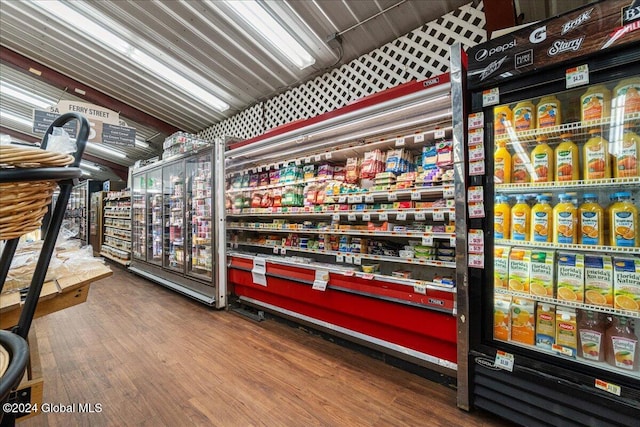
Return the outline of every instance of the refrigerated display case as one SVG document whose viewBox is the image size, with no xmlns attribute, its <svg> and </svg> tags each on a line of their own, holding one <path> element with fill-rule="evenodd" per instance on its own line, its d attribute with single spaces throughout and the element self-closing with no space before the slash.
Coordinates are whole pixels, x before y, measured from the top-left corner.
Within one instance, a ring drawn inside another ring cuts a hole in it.
<svg viewBox="0 0 640 427">
<path fill-rule="evenodd" d="M 94 256 L 97 256 L 100 252 L 103 239 L 102 227 L 103 225 L 103 199 L 105 192 L 100 191 L 90 194 L 89 230 L 89 243 L 93 247 Z"/>
<path fill-rule="evenodd" d="M 132 241 L 132 255 L 133 259 L 144 261 L 146 260 L 146 208 L 145 204 L 146 194 L 146 178 L 145 174 L 139 174 L 133 179 L 132 204 L 132 220 L 131 227 L 132 233 L 131 237 Z"/>
<path fill-rule="evenodd" d="M 220 236 L 224 236 L 224 231 L 218 232 L 217 228 L 224 227 L 224 172 L 223 141 L 211 148 L 207 148 L 167 161 L 161 161 L 133 171 L 133 242 L 134 254 L 130 270 L 161 284 L 207 304 L 221 308 L 226 305 L 226 276 L 224 250 L 218 251 Z M 146 231 L 147 250 L 138 246 L 138 240 L 143 242 Z M 214 170 L 221 170 L 221 180 L 214 174 Z M 217 211 L 212 209 L 216 202 L 221 206 Z M 136 224 L 136 218 L 140 219 L 140 228 Z"/>
<path fill-rule="evenodd" d="M 227 253 L 229 260 L 229 283 L 241 304 L 268 311 L 452 377 L 456 369 L 455 291 L 456 213 L 453 203 L 454 185 L 451 134 L 451 105 L 449 75 L 442 75 L 426 81 L 409 83 L 331 113 L 255 139 L 232 144 L 227 152 Z"/>
<path fill-rule="evenodd" d="M 630 1 L 609 1 L 594 4 L 506 35 L 468 50 L 468 115 L 461 114 L 460 125 L 468 128 L 466 153 L 470 158 L 480 147 L 487 155 L 480 163 L 469 161 L 467 201 L 481 189 L 486 215 L 469 221 L 469 237 L 478 231 L 485 250 L 477 254 L 469 243 L 467 256 L 468 274 L 467 305 L 460 308 L 468 320 L 468 378 L 468 387 L 459 388 L 459 404 L 483 408 L 524 425 L 634 425 L 640 412 L 640 250 L 638 214 L 640 207 L 640 175 L 637 162 L 640 154 L 640 138 L 637 134 L 640 123 L 640 16 Z M 457 68 L 464 69 L 464 53 Z"/>
<path fill-rule="evenodd" d="M 91 214 L 91 198 L 93 194 L 102 190 L 102 182 L 93 180 L 86 180 L 73 187 L 69 203 L 65 212 L 65 220 L 69 221 L 73 226 L 77 227 L 78 233 L 77 237 L 83 246 L 89 244 L 90 231 L 93 223 L 95 225 L 98 220 L 97 216 Z"/>
<path fill-rule="evenodd" d="M 103 202 L 104 206 L 103 225 L 102 233 L 103 239 L 100 255 L 113 261 L 123 265 L 128 266 L 131 260 L 132 244 L 131 236 L 132 228 L 132 200 L 130 191 L 110 191 L 104 193 L 104 198 Z"/>
</svg>

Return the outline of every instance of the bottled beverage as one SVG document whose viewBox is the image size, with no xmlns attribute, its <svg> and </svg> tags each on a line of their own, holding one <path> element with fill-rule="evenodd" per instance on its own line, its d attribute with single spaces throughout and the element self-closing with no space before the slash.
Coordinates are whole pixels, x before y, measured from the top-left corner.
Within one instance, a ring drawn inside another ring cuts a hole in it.
<svg viewBox="0 0 640 427">
<path fill-rule="evenodd" d="M 603 313 L 595 312 L 588 310 L 578 310 L 578 349 L 577 356 L 591 361 L 603 362 L 605 359 L 605 347 L 606 319 Z"/>
<path fill-rule="evenodd" d="M 579 208 L 579 220 L 580 226 L 579 239 L 579 243 L 587 245 L 604 245 L 604 227 L 605 223 L 604 216 L 604 210 L 598 203 L 598 198 L 596 194 L 587 193 L 583 195 L 583 203 Z"/>
<path fill-rule="evenodd" d="M 512 167 L 511 179 L 513 183 L 530 183 L 530 174 L 529 170 L 531 169 L 530 159 L 529 155 L 522 146 L 522 145 L 518 143 L 514 145 L 514 152 L 511 163 Z"/>
<path fill-rule="evenodd" d="M 495 108 L 494 111 L 494 127 L 495 135 L 507 135 L 507 129 L 512 128 L 513 114 L 511 110 L 508 105 L 503 105 Z"/>
<path fill-rule="evenodd" d="M 627 192 L 620 192 L 612 194 L 611 198 L 613 202 L 608 208 L 609 228 L 609 234 L 610 238 L 609 243 L 612 246 L 631 247 L 639 246 L 638 233 L 638 209 L 631 201 L 631 193 Z"/>
<path fill-rule="evenodd" d="M 535 129 L 536 125 L 536 108 L 532 102 L 528 101 L 524 101 L 517 104 L 516 105 L 513 110 L 513 120 L 515 127 L 516 131 L 524 131 L 531 130 Z"/>
<path fill-rule="evenodd" d="M 531 163 L 533 171 L 531 178 L 533 182 L 551 182 L 554 178 L 554 151 L 547 143 L 546 137 L 541 136 L 537 138 L 537 144 L 531 153 Z"/>
<path fill-rule="evenodd" d="M 640 167 L 638 163 L 640 160 L 640 136 L 634 132 L 631 124 L 626 123 L 622 139 L 614 143 L 612 147 L 613 163 L 613 178 L 630 177 L 636 177 L 640 176 Z"/>
<path fill-rule="evenodd" d="M 542 97 L 536 107 L 537 127 L 539 129 L 555 126 L 562 124 L 561 117 L 561 103 L 554 95 Z"/>
<path fill-rule="evenodd" d="M 502 184 L 511 182 L 511 156 L 506 146 L 506 140 L 501 140 L 497 142 L 497 147 L 496 151 L 494 155 L 494 180 L 496 184 Z"/>
<path fill-rule="evenodd" d="M 597 85 L 589 88 L 581 97 L 581 120 L 584 121 L 598 120 L 610 117 L 611 107 L 611 92 L 603 85 Z"/>
<path fill-rule="evenodd" d="M 544 195 L 539 195 L 536 197 L 537 203 L 531 208 L 531 233 L 532 241 L 537 242 L 552 242 L 553 217 L 553 209 L 550 204 L 551 197 Z"/>
<path fill-rule="evenodd" d="M 516 198 L 516 203 L 511 210 L 511 239 L 522 241 L 530 241 L 530 224 L 531 210 L 526 201 L 526 196 L 522 195 L 518 195 Z"/>
<path fill-rule="evenodd" d="M 572 196 L 568 194 L 559 194 L 559 202 L 553 209 L 553 223 L 554 227 L 553 239 L 553 243 L 573 244 L 577 243 L 578 214 L 577 209 L 572 200 Z"/>
<path fill-rule="evenodd" d="M 562 141 L 555 149 L 554 153 L 555 157 L 555 168 L 556 172 L 555 177 L 555 181 L 564 181 L 579 180 L 579 151 L 578 147 L 571 139 L 572 135 L 570 133 L 561 134 Z"/>
<path fill-rule="evenodd" d="M 508 197 L 500 195 L 495 197 L 494 216 L 494 231 L 496 239 L 510 239 L 510 226 L 511 208 L 508 202 Z"/>
<path fill-rule="evenodd" d="M 583 148 L 583 179 L 587 180 L 596 179 L 611 178 L 610 156 L 608 150 L 609 143 L 601 136 L 600 129 L 598 128 L 589 130 L 591 137 L 585 144 Z"/>
<path fill-rule="evenodd" d="M 632 78 L 622 80 L 613 90 L 613 100 L 612 105 L 613 111 L 613 115 L 616 116 L 620 114 L 628 114 L 640 112 L 640 77 L 634 77 Z"/>
<path fill-rule="evenodd" d="M 605 337 L 607 346 L 606 351 L 606 360 L 609 365 L 626 370 L 638 370 L 638 357 L 639 353 L 638 348 L 638 340 L 628 318 L 620 316 L 613 316 L 611 325 L 607 328 Z"/>
</svg>

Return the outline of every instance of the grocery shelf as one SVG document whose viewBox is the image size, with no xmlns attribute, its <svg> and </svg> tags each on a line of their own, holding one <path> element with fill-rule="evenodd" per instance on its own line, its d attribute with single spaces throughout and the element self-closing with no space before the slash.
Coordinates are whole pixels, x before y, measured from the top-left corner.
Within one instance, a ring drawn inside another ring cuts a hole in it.
<svg viewBox="0 0 640 427">
<path fill-rule="evenodd" d="M 565 181 L 559 182 L 555 181 L 540 183 L 523 183 L 497 184 L 495 187 L 495 192 L 504 194 L 517 193 L 521 193 L 531 191 L 545 191 L 564 192 L 572 190 L 597 189 L 623 188 L 636 189 L 640 188 L 640 177 L 630 177 L 626 178 L 615 178 L 605 179 L 585 180 Z"/>
<path fill-rule="evenodd" d="M 554 243 L 538 242 L 522 241 L 502 239 L 495 239 L 495 245 L 503 245 L 515 247 L 527 247 L 539 249 L 554 249 L 602 253 L 623 254 L 631 254 L 640 255 L 640 247 L 619 247 L 596 245 L 568 244 Z"/>
<path fill-rule="evenodd" d="M 129 215 L 123 215 L 119 216 L 113 215 L 109 215 L 105 214 L 104 217 L 104 218 L 121 219 L 129 219 Z"/>
<path fill-rule="evenodd" d="M 131 231 L 131 228 L 122 227 L 106 224 L 103 226 L 107 227 L 122 230 Z M 136 224 L 138 226 L 142 226 L 137 224 Z"/>
<path fill-rule="evenodd" d="M 110 259 L 110 260 L 122 265 L 127 266 L 131 265 L 130 264 L 130 260 L 122 260 L 109 254 L 109 253 L 100 251 L 100 256 Z"/>
<path fill-rule="evenodd" d="M 114 238 L 119 240 L 129 242 L 129 244 L 131 240 L 128 238 L 124 238 L 120 236 L 105 233 L 104 236 Z"/>
<path fill-rule="evenodd" d="M 337 215 L 340 217 L 353 215 L 360 216 L 385 214 L 397 217 L 399 215 L 414 215 L 414 219 L 419 220 L 424 220 L 427 218 L 415 218 L 415 215 L 426 214 L 448 214 L 450 217 L 455 214 L 455 209 L 446 207 L 428 208 L 414 208 L 394 210 L 377 209 L 373 210 L 366 210 L 324 211 L 320 212 L 313 210 L 313 208 L 306 207 L 294 212 L 283 212 L 277 208 L 257 208 L 243 209 L 242 212 L 227 211 L 227 216 L 232 217 L 253 217 L 267 214 L 274 217 L 294 217 L 298 216 L 311 217 L 329 217 L 333 218 Z M 362 220 L 368 221 L 366 218 Z"/>
<path fill-rule="evenodd" d="M 266 233 L 286 233 L 309 234 L 324 234 L 339 235 L 362 236 L 387 237 L 423 238 L 446 239 L 455 239 L 455 233 L 436 233 L 414 232 L 375 231 L 353 230 L 336 230 L 332 229 L 328 230 L 289 229 L 262 228 L 244 227 L 236 227 L 228 226 L 226 230 L 245 231 L 254 231 Z"/>
</svg>

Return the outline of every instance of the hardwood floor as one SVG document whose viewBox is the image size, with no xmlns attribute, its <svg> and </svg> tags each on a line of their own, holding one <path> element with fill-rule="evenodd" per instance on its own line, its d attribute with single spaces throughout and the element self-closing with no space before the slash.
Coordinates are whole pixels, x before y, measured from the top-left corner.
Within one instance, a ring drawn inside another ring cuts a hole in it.
<svg viewBox="0 0 640 427">
<path fill-rule="evenodd" d="M 113 266 L 114 276 L 92 284 L 87 302 L 36 320 L 33 326 L 37 334 L 44 379 L 44 402 L 51 404 L 101 404 L 101 413 L 43 413 L 19 423 L 21 427 L 36 426 L 430 426 L 508 426 L 506 422 L 483 412 L 467 413 L 455 407 L 455 391 L 300 330 L 272 320 L 256 323 L 230 312 L 214 310 Z"/>
</svg>

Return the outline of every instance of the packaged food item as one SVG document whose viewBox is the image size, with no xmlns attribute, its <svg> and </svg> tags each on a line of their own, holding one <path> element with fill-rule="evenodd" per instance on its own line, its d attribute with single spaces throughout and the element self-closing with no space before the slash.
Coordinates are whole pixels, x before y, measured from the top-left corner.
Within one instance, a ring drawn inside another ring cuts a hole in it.
<svg viewBox="0 0 640 427">
<path fill-rule="evenodd" d="M 364 265 L 361 265 L 363 273 L 370 273 L 368 274 L 377 273 L 379 270 L 379 264 L 362 264 Z"/>
<path fill-rule="evenodd" d="M 497 148 L 494 155 L 494 182 L 497 184 L 503 184 L 511 182 L 511 155 L 506 147 L 506 140 L 497 141 Z"/>
<path fill-rule="evenodd" d="M 581 97 L 581 120 L 584 121 L 598 120 L 610 117 L 611 107 L 611 93 L 605 85 L 597 85 L 589 88 Z"/>
<path fill-rule="evenodd" d="M 566 133 L 561 135 L 561 143 L 554 149 L 555 165 L 555 181 L 564 181 L 579 180 L 579 149 L 576 143 L 572 141 L 572 134 Z"/>
<path fill-rule="evenodd" d="M 444 140 L 438 142 L 436 146 L 437 154 L 437 160 L 436 164 L 440 167 L 447 166 L 453 164 L 453 140 Z"/>
<path fill-rule="evenodd" d="M 557 262 L 557 299 L 561 300 L 577 302 L 582 302 L 584 298 L 584 255 L 580 253 L 559 252 Z"/>
<path fill-rule="evenodd" d="M 270 184 L 269 173 L 270 172 L 263 172 L 259 174 L 259 186 L 267 186 Z"/>
<path fill-rule="evenodd" d="M 566 307 L 556 307 L 556 340 L 551 349 L 566 356 L 575 357 L 577 353 L 578 341 L 578 334 L 576 312 L 574 309 Z"/>
<path fill-rule="evenodd" d="M 535 129 L 537 120 L 536 119 L 536 108 L 531 101 L 524 101 L 517 104 L 516 105 L 513 110 L 513 120 L 515 127 L 516 131 L 525 131 Z"/>
<path fill-rule="evenodd" d="M 640 311 L 640 258 L 614 257 L 614 308 L 632 311 Z"/>
<path fill-rule="evenodd" d="M 620 114 L 619 109 L 623 115 L 640 112 L 640 77 L 633 77 L 631 78 L 622 80 L 613 90 L 612 94 L 614 98 L 612 103 L 613 107 L 613 114 L 616 115 Z"/>
<path fill-rule="evenodd" d="M 610 239 L 609 243 L 611 246 L 628 247 L 633 247 L 640 246 L 639 237 L 638 210 L 631 200 L 631 192 L 618 192 L 611 195 L 612 203 L 607 209 L 609 220 L 609 231 Z"/>
<path fill-rule="evenodd" d="M 537 144 L 532 151 L 530 156 L 531 158 L 531 163 L 533 170 L 531 178 L 532 182 L 551 182 L 555 177 L 555 162 L 554 151 L 547 143 L 547 138 L 544 136 L 540 136 L 536 138 Z"/>
<path fill-rule="evenodd" d="M 315 165 L 313 164 L 307 164 L 303 166 L 303 177 L 304 181 L 309 181 L 314 179 L 315 177 Z"/>
<path fill-rule="evenodd" d="M 273 170 L 269 172 L 269 180 L 270 184 L 274 185 L 279 183 L 280 171 L 278 170 Z"/>
<path fill-rule="evenodd" d="M 532 295 L 552 298 L 554 293 L 555 252 L 552 250 L 532 250 L 531 253 L 530 278 L 530 292 Z"/>
<path fill-rule="evenodd" d="M 505 341 L 510 340 L 510 329 L 511 323 L 510 319 L 511 309 L 511 296 L 507 295 L 496 294 L 494 297 L 494 339 Z"/>
<path fill-rule="evenodd" d="M 333 178 L 333 174 L 334 170 L 333 166 L 332 166 L 328 164 L 324 164 L 319 166 L 318 171 L 318 178 L 323 179 L 329 179 Z"/>
<path fill-rule="evenodd" d="M 632 371 L 639 369 L 639 359 L 638 338 L 628 318 L 621 316 L 612 316 L 612 322 L 606 331 L 605 337 L 606 343 L 606 362 L 610 365 L 619 368 Z"/>
<path fill-rule="evenodd" d="M 613 156 L 613 178 L 634 177 L 640 176 L 640 167 L 638 163 L 640 160 L 640 136 L 635 132 L 631 123 L 626 123 L 622 138 L 612 144 L 611 152 Z M 619 137 L 616 132 L 616 137 Z"/>
<path fill-rule="evenodd" d="M 513 129 L 513 113 L 508 105 L 502 105 L 494 108 L 494 129 L 495 135 L 502 135 L 506 134 L 509 128 Z"/>
<path fill-rule="evenodd" d="M 259 174 L 251 174 L 249 180 L 249 186 L 250 188 L 254 188 L 259 186 L 259 178 L 260 180 Z"/>
<path fill-rule="evenodd" d="M 510 234 L 512 240 L 525 241 L 530 241 L 531 210 L 526 201 L 526 195 L 516 195 L 516 204 L 511 209 L 511 218 L 510 222 L 511 228 Z"/>
<path fill-rule="evenodd" d="M 596 194 L 588 193 L 583 194 L 583 203 L 579 208 L 579 219 L 580 229 L 578 234 L 579 236 L 579 243 L 587 245 L 604 245 L 604 231 L 605 225 L 604 210 L 598 203 L 598 198 Z"/>
<path fill-rule="evenodd" d="M 533 346 L 535 343 L 535 301 L 530 299 L 524 298 L 514 297 L 511 306 L 511 341 Z"/>
<path fill-rule="evenodd" d="M 551 242 L 553 236 L 552 232 L 553 228 L 553 209 L 550 204 L 551 197 L 544 195 L 538 195 L 536 198 L 537 202 L 531 209 L 531 238 L 533 242 Z"/>
<path fill-rule="evenodd" d="M 524 149 L 521 144 L 516 144 L 518 145 L 514 145 L 515 149 L 511 159 L 512 169 L 511 178 L 513 183 L 526 183 L 530 182 L 530 175 L 529 171 L 531 167 L 530 162 L 530 158 L 529 154 Z"/>
<path fill-rule="evenodd" d="M 589 131 L 591 137 L 588 139 L 583 148 L 583 178 L 586 180 L 611 178 L 611 171 L 609 151 L 609 142 L 602 138 L 600 128 L 596 128 Z"/>
<path fill-rule="evenodd" d="M 605 360 L 605 349 L 606 317 L 602 313 L 589 310 L 578 310 L 578 339 L 577 356 L 591 361 L 602 362 Z"/>
<path fill-rule="evenodd" d="M 396 270 L 398 271 L 393 271 L 392 274 L 393 277 L 401 278 L 410 279 L 412 275 L 412 272 L 407 270 Z"/>
<path fill-rule="evenodd" d="M 510 246 L 503 246 L 496 245 L 494 248 L 494 288 L 503 289 L 508 289 L 509 271 L 509 255 L 511 248 Z"/>
<path fill-rule="evenodd" d="M 562 124 L 561 117 L 561 103 L 554 95 L 542 97 L 536 107 L 537 128 L 540 129 L 560 125 Z"/>
<path fill-rule="evenodd" d="M 360 177 L 363 179 L 373 179 L 377 173 L 384 171 L 385 167 L 382 152 L 378 149 L 367 152 L 365 152 L 364 156 L 360 170 Z"/>
<path fill-rule="evenodd" d="M 520 248 L 512 248 L 509 254 L 508 275 L 509 279 L 508 284 L 508 289 L 513 291 L 526 293 L 530 293 L 530 282 L 531 250 Z"/>
<path fill-rule="evenodd" d="M 345 182 L 352 184 L 358 183 L 359 177 L 359 162 L 358 158 L 348 158 L 347 161 L 345 171 Z"/>
<path fill-rule="evenodd" d="M 494 214 L 494 237 L 497 239 L 510 239 L 511 225 L 510 226 L 511 214 L 511 208 L 508 202 L 508 197 L 500 195 L 497 195 L 495 199 Z"/>
<path fill-rule="evenodd" d="M 578 226 L 578 211 L 576 207 L 573 203 L 573 196 L 569 194 L 559 194 L 559 201 L 553 209 L 553 243 L 573 244 L 577 244 Z"/>
<path fill-rule="evenodd" d="M 538 302 L 536 310 L 536 339 L 535 346 L 548 350 L 552 349 L 553 344 L 555 344 L 556 329 L 556 320 L 555 305 Z"/>
<path fill-rule="evenodd" d="M 614 276 L 612 258 L 606 255 L 596 255 L 586 254 L 584 259 L 585 265 L 585 302 L 589 304 L 609 307 L 613 307 L 614 285 Z"/>
</svg>

